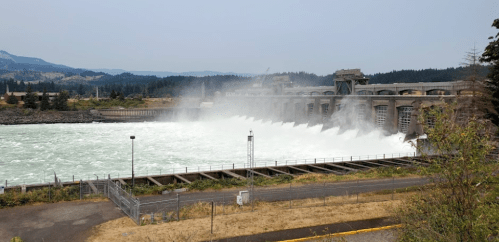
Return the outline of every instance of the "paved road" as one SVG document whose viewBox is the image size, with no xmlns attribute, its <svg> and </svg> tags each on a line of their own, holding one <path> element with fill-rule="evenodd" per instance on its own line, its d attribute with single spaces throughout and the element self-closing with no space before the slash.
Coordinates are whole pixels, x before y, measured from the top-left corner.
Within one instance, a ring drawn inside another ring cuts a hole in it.
<svg viewBox="0 0 499 242">
<path fill-rule="evenodd" d="M 211 242 L 256 242 L 279 241 L 303 238 L 311 237 L 319 235 L 324 235 L 357 230 L 364 229 L 381 227 L 391 225 L 392 225 L 396 222 L 389 218 L 378 218 L 372 219 L 346 222 L 308 227 L 293 229 L 283 230 L 252 235 L 236 237 L 218 240 Z M 366 233 L 342 237 L 349 241 L 395 241 L 394 238 L 396 235 L 396 230 L 385 230 L 380 233 Z M 328 239 L 310 240 L 310 242 L 327 242 L 338 241 L 339 237 L 334 239 Z"/>
<path fill-rule="evenodd" d="M 36 242 L 79 241 L 83 242 L 89 235 L 92 227 L 107 221 L 126 216 L 111 201 L 93 202 L 81 202 L 66 202 L 46 204 L 0 209 L 0 242 L 8 242 L 13 237 L 18 236 L 27 242 L 35 241 Z"/>
<path fill-rule="evenodd" d="M 265 201 L 281 201 L 329 196 L 341 196 L 351 194 L 364 193 L 392 189 L 402 188 L 427 184 L 429 181 L 425 178 L 403 178 L 399 179 L 385 179 L 358 181 L 341 182 L 321 184 L 295 185 L 290 187 L 270 188 L 255 188 L 255 199 Z M 242 188 L 225 191 L 195 192 L 183 193 L 179 193 L 180 206 L 196 203 L 200 201 L 214 201 L 218 203 L 223 203 L 227 204 L 234 203 L 240 190 L 247 190 Z M 166 210 L 171 210 L 176 209 L 177 203 L 177 193 L 169 193 L 171 194 L 143 197 L 139 198 L 141 205 L 140 212 L 145 213 L 158 212 L 159 208 Z"/>
<path fill-rule="evenodd" d="M 360 233 L 352 235 L 343 236 L 339 237 L 323 239 L 311 240 L 305 242 L 367 242 L 365 241 L 374 242 L 396 242 L 398 237 L 397 238 L 397 233 L 396 229 L 392 229 L 390 230 L 385 230 L 370 232 Z"/>
</svg>

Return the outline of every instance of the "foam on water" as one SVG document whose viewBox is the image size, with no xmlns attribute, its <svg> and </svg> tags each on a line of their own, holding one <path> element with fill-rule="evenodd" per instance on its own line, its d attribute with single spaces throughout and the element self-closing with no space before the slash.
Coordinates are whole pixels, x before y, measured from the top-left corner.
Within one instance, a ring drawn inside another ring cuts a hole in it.
<svg viewBox="0 0 499 242">
<path fill-rule="evenodd" d="M 158 174 L 160 169 L 164 173 L 189 167 L 239 163 L 246 163 L 247 137 L 251 128 L 255 136 L 255 160 L 264 161 L 323 158 L 356 155 L 365 155 L 414 152 L 414 148 L 407 143 L 403 143 L 403 134 L 384 136 L 377 130 L 360 135 L 357 129 L 341 132 L 336 128 L 321 132 L 322 125 L 309 127 L 305 124 L 294 127 L 293 123 L 276 123 L 257 121 L 243 117 L 234 117 L 223 119 L 189 122 L 107 123 L 77 124 L 53 124 L 0 126 L 0 152 L 1 156 L 0 181 L 9 180 L 9 184 L 50 182 L 54 171 L 65 180 L 70 180 L 73 174 L 77 180 L 82 179 L 95 178 L 94 173 L 101 178 L 106 174 L 117 177 L 131 176 L 131 153 L 132 143 L 129 136 L 135 134 L 134 150 L 135 175 Z"/>
</svg>

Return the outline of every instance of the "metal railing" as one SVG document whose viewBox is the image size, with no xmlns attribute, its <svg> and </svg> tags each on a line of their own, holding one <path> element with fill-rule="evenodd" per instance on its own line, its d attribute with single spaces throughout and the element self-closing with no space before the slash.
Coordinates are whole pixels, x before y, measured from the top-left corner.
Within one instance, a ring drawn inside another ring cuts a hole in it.
<svg viewBox="0 0 499 242">
<path fill-rule="evenodd" d="M 255 168 L 273 166 L 295 165 L 306 164 L 353 161 L 366 160 L 373 160 L 389 158 L 395 158 L 416 157 L 416 152 L 406 152 L 404 153 L 376 154 L 372 155 L 346 156 L 323 158 L 295 159 L 283 160 L 255 160 Z M 149 176 L 175 174 L 179 174 L 193 172 L 201 172 L 234 169 L 245 169 L 249 168 L 249 164 L 246 162 L 241 162 L 237 163 L 229 163 L 212 165 L 194 166 L 187 166 L 183 167 L 179 166 L 171 167 L 165 167 L 164 169 L 146 170 L 136 170 L 135 177 L 140 176 Z M 42 178 L 35 178 L 18 181 L 11 181 L 5 180 L 5 185 L 6 187 L 10 186 L 40 184 L 44 184 L 55 179 L 53 175 L 42 175 Z M 74 182 L 80 180 L 99 180 L 99 176 L 100 175 L 93 174 L 81 175 L 72 175 L 68 176 L 62 175 L 56 175 L 62 182 Z M 113 174 L 105 173 L 100 178 L 104 179 L 108 177 L 117 178 L 132 177 L 131 171 L 130 173 L 117 173 Z"/>
</svg>

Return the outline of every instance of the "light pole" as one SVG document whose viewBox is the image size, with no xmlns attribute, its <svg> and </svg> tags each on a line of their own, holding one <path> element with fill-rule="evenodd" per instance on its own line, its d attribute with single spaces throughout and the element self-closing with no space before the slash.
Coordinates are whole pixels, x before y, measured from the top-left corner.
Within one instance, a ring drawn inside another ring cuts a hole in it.
<svg viewBox="0 0 499 242">
<path fill-rule="evenodd" d="M 135 136 L 130 136 L 130 138 L 132 141 L 132 187 L 134 187 L 134 170 L 133 155 L 133 151 L 134 153 L 133 148 L 134 148 L 133 145 L 133 141 L 135 138 Z"/>
</svg>

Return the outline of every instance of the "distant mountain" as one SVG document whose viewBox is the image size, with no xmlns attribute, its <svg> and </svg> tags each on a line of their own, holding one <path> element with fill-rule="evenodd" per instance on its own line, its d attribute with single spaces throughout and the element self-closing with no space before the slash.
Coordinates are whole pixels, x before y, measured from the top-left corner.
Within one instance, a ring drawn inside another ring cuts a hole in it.
<svg viewBox="0 0 499 242">
<path fill-rule="evenodd" d="M 50 72 L 54 72 L 71 73 L 78 74 L 88 72 L 88 70 L 79 68 L 74 68 L 63 65 L 47 62 L 39 58 L 18 56 L 14 55 L 0 49 L 0 70 L 15 71 L 31 71 Z"/>
<path fill-rule="evenodd" d="M 208 71 L 200 71 L 182 72 L 178 72 L 156 71 L 128 71 L 121 69 L 91 69 L 92 71 L 97 72 L 101 72 L 106 73 L 112 75 L 117 75 L 125 73 L 130 73 L 135 75 L 150 76 L 164 77 L 175 76 L 187 76 L 202 77 L 206 76 L 227 75 L 234 75 L 238 76 L 247 77 L 255 76 L 255 74 L 247 73 L 222 72 Z"/>
</svg>

